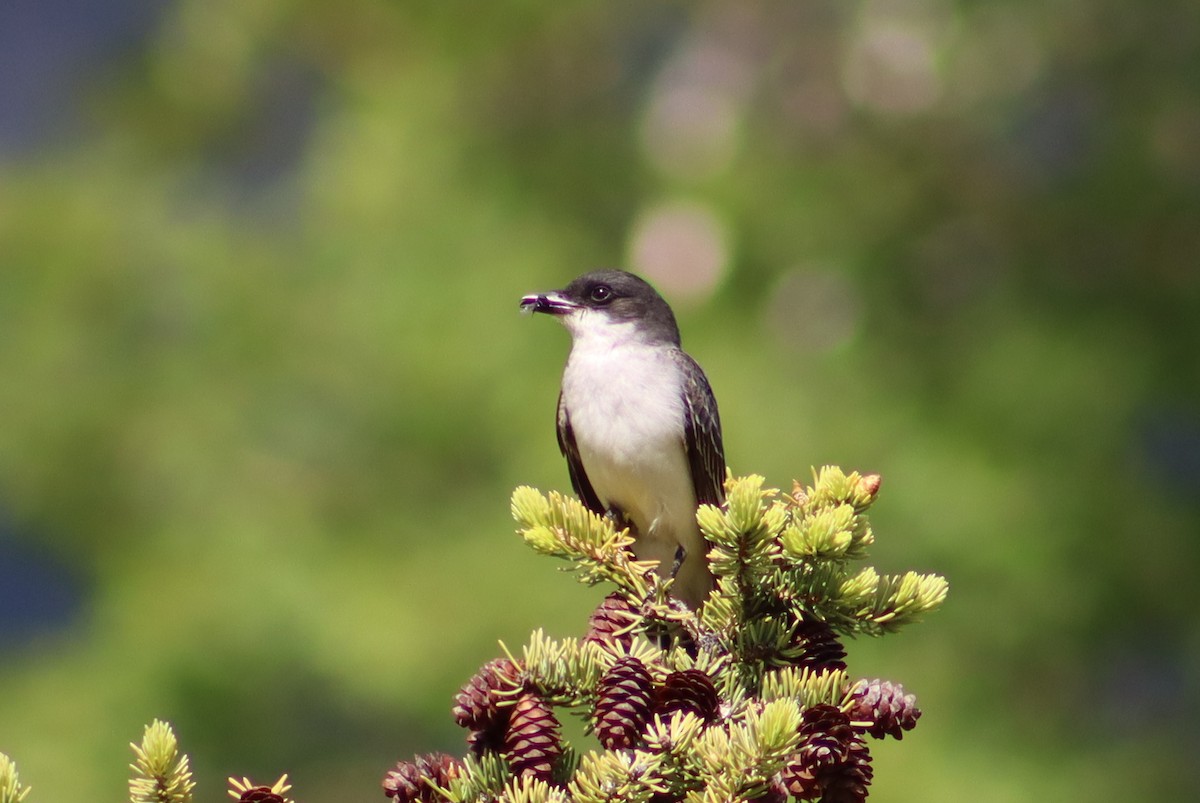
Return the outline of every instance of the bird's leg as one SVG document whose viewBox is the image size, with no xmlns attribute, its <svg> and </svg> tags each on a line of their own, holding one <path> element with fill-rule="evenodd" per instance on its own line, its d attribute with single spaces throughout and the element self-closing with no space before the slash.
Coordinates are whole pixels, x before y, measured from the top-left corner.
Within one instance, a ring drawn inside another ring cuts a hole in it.
<svg viewBox="0 0 1200 803">
<path fill-rule="evenodd" d="M 677 546 L 670 573 L 670 578 L 675 579 L 677 576 L 687 555 L 687 551 L 684 546 L 681 544 Z"/>
<path fill-rule="evenodd" d="M 689 651 L 694 654 L 694 643 L 687 633 L 681 631 L 677 625 L 669 625 L 665 622 L 660 622 L 647 629 L 647 637 L 661 649 L 668 650 L 675 641 L 686 648 L 690 643 L 693 647 Z M 682 545 L 678 545 L 670 570 L 669 579 L 675 580 L 687 555 L 686 549 Z M 673 609 L 686 610 L 686 606 L 678 599 L 670 598 L 670 604 Z"/>
</svg>

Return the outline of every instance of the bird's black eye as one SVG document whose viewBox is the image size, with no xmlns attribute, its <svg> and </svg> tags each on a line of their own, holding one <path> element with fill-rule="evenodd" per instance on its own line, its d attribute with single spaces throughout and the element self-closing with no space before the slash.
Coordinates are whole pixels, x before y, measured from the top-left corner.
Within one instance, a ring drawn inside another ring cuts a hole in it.
<svg viewBox="0 0 1200 803">
<path fill-rule="evenodd" d="M 592 288 L 589 294 L 590 299 L 594 302 L 599 303 L 605 303 L 611 300 L 613 294 L 611 288 L 603 283 Z"/>
</svg>

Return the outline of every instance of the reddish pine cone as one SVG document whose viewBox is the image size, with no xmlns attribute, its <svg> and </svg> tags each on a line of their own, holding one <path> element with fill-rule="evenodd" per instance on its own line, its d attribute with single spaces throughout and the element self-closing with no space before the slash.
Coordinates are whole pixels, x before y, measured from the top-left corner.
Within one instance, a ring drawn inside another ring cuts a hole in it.
<svg viewBox="0 0 1200 803">
<path fill-rule="evenodd" d="M 873 773 L 870 763 L 871 758 L 863 740 L 851 727 L 849 717 L 839 709 L 830 705 L 817 705 L 805 711 L 800 731 L 801 741 L 796 753 L 790 758 L 780 776 L 790 795 L 801 800 L 819 800 L 823 803 L 861 803 L 866 797 Z"/>
<path fill-rule="evenodd" d="M 710 677 L 700 670 L 690 669 L 670 673 L 659 690 L 656 698 L 654 712 L 666 720 L 675 714 L 689 711 L 695 714 L 707 724 L 718 720 L 720 701 L 718 693 Z"/>
<path fill-rule="evenodd" d="M 584 641 L 602 644 L 613 644 L 627 649 L 633 642 L 632 626 L 637 620 L 638 615 L 624 596 L 619 592 L 613 592 L 604 599 L 592 614 L 589 620 L 589 628 Z"/>
<path fill-rule="evenodd" d="M 457 760 L 444 753 L 433 753 L 422 756 L 416 756 L 412 762 L 399 762 L 395 768 L 387 773 L 382 784 L 385 795 L 392 798 L 398 803 L 408 803 L 412 801 L 420 801 L 430 803 L 445 799 L 433 789 L 434 785 L 445 788 L 458 771 L 460 766 Z"/>
<path fill-rule="evenodd" d="M 597 737 L 606 749 L 620 749 L 632 747 L 638 742 L 641 733 L 650 715 L 653 696 L 653 683 L 649 672 L 641 661 L 631 656 L 626 656 L 617 660 L 599 682 L 597 700 L 593 714 Z"/>
<path fill-rule="evenodd" d="M 846 651 L 833 630 L 827 623 L 814 619 L 805 618 L 794 628 L 792 640 L 793 646 L 791 652 L 798 655 L 793 664 L 801 668 L 807 668 L 817 671 L 834 671 L 846 669 Z"/>
<path fill-rule="evenodd" d="M 872 726 L 865 731 L 879 740 L 889 735 L 902 740 L 903 732 L 914 728 L 921 714 L 914 695 L 905 693 L 902 685 L 876 679 L 858 682 L 852 693 L 853 703 L 849 715 L 852 720 L 873 722 Z"/>
<path fill-rule="evenodd" d="M 870 754 L 866 744 L 861 737 L 856 736 L 849 748 L 847 759 L 836 773 L 831 773 L 825 784 L 823 796 L 820 803 L 861 803 L 866 800 L 873 777 Z"/>
<path fill-rule="evenodd" d="M 287 782 L 287 775 L 283 774 L 272 786 L 256 785 L 248 778 L 244 777 L 240 779 L 235 777 L 228 778 L 230 797 L 234 799 L 239 803 L 294 803 L 284 795 L 292 786 Z"/>
<path fill-rule="evenodd" d="M 825 704 L 820 704 L 805 710 L 802 716 L 800 751 L 804 753 L 808 766 L 815 768 L 830 767 L 841 763 L 846 759 L 849 743 L 855 736 L 848 716 L 837 707 Z"/>
<path fill-rule="evenodd" d="M 512 772 L 515 776 L 530 775 L 544 781 L 550 782 L 554 765 L 561 754 L 560 726 L 550 706 L 538 696 L 530 693 L 523 693 L 511 711 L 508 730 L 505 735 L 503 750 Z"/>
<path fill-rule="evenodd" d="M 520 686 L 520 669 L 509 659 L 496 659 L 485 664 L 458 692 L 452 712 L 457 723 L 461 726 L 476 731 L 485 731 L 495 724 L 501 713 L 498 704 L 504 697 L 503 692 L 510 691 Z"/>
<path fill-rule="evenodd" d="M 275 792 L 271 787 L 263 786 L 248 789 L 242 792 L 237 799 L 238 803 L 287 803 L 287 799 L 282 795 Z"/>
<path fill-rule="evenodd" d="M 501 709 L 489 726 L 482 730 L 472 730 L 468 736 L 467 741 L 471 753 L 477 756 L 491 752 L 501 752 L 504 748 L 505 739 L 509 725 L 509 717 L 512 709 L 510 707 Z"/>
</svg>

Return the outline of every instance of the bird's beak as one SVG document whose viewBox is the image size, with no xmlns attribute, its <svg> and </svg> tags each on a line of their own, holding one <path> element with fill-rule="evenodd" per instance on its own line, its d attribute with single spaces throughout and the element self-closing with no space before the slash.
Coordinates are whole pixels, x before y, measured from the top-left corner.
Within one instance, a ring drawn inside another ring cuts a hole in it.
<svg viewBox="0 0 1200 803">
<path fill-rule="evenodd" d="M 538 312 L 554 315 L 564 315 L 578 309 L 578 305 L 565 299 L 557 292 L 525 295 L 521 300 L 520 305 L 521 311 L 526 314 Z"/>
</svg>

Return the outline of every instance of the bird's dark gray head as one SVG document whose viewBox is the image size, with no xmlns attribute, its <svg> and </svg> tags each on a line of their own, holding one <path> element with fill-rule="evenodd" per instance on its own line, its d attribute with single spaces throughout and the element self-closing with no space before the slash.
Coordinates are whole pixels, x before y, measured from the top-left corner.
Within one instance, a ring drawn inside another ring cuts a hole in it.
<svg viewBox="0 0 1200 803">
<path fill-rule="evenodd" d="M 528 312 L 540 312 L 556 316 L 576 339 L 602 333 L 610 337 L 622 330 L 644 342 L 680 345 L 679 331 L 671 308 L 650 284 L 634 274 L 617 270 L 592 271 L 577 278 L 562 290 L 524 296 L 521 301 L 521 310 Z"/>
</svg>

